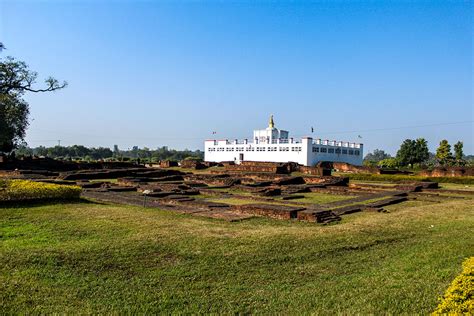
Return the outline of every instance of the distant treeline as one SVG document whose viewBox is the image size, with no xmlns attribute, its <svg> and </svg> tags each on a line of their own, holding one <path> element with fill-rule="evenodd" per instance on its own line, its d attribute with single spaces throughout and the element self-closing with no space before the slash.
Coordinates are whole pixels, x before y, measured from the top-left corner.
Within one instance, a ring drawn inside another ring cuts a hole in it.
<svg viewBox="0 0 474 316">
<path fill-rule="evenodd" d="M 115 144 L 113 149 L 105 147 L 90 148 L 80 145 L 74 145 L 72 146 L 60 146 L 48 147 L 40 146 L 35 148 L 31 148 L 26 146 L 21 146 L 15 150 L 15 156 L 42 156 L 56 159 L 77 160 L 108 160 L 127 161 L 139 159 L 144 162 L 156 162 L 164 160 L 170 160 L 179 161 L 188 158 L 204 159 L 204 152 L 197 150 L 178 150 L 170 149 L 166 146 L 160 147 L 156 149 L 151 149 L 146 147 L 140 148 L 137 145 L 130 149 L 122 150 Z"/>
<path fill-rule="evenodd" d="M 463 142 L 459 141 L 453 145 L 453 151 L 447 140 L 442 140 L 434 153 L 429 152 L 428 147 L 428 142 L 423 138 L 419 138 L 415 140 L 407 139 L 401 144 L 399 149 L 394 157 L 380 149 L 375 149 L 372 153 L 368 153 L 364 159 L 364 165 L 369 166 L 378 166 L 378 167 L 394 169 L 402 168 L 423 169 L 440 166 L 473 166 L 474 158 L 472 155 L 465 155 L 463 149 Z"/>
</svg>

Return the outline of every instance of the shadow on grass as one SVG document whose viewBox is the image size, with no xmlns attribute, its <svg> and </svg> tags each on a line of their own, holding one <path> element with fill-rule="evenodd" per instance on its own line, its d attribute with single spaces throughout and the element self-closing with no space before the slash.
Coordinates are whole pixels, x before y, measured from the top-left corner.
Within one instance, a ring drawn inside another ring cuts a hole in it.
<svg viewBox="0 0 474 316">
<path fill-rule="evenodd" d="M 5 208 L 20 208 L 38 206 L 44 206 L 62 204 L 87 204 L 104 205 L 108 203 L 104 203 L 97 201 L 93 201 L 88 199 L 82 198 L 77 199 L 38 199 L 19 201 L 0 201 L 0 209 Z"/>
</svg>

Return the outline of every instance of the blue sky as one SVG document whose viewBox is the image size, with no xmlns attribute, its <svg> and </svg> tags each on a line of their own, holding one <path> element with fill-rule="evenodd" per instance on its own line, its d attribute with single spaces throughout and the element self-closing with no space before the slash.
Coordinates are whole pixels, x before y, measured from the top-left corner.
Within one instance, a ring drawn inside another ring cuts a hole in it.
<svg viewBox="0 0 474 316">
<path fill-rule="evenodd" d="M 80 144 L 111 147 L 115 144 L 124 149 L 135 146 L 202 149 L 204 139 L 213 138 L 212 131 L 216 131 L 218 139 L 251 137 L 252 129 L 266 127 L 269 115 L 273 113 L 277 127 L 289 130 L 293 136 L 311 135 L 310 128 L 315 127 L 313 137 L 334 140 L 363 141 L 366 153 L 378 147 L 394 154 L 404 139 L 422 137 L 427 139 L 433 151 L 443 137 L 452 142 L 463 140 L 466 153 L 474 153 L 472 64 L 473 10 L 471 1 L 203 1 L 17 1 L 0 0 L 0 39 L 8 49 L 2 55 L 11 55 L 25 61 L 44 78 L 49 75 L 69 81 L 69 88 L 55 93 L 28 95 L 33 120 L 26 139 L 30 146 L 53 146 L 59 138 L 64 145 Z"/>
</svg>

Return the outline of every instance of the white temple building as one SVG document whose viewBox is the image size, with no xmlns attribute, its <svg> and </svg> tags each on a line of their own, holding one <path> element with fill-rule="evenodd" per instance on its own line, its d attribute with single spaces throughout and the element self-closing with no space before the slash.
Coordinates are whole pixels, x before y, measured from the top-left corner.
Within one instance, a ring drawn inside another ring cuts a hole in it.
<svg viewBox="0 0 474 316">
<path fill-rule="evenodd" d="M 290 138 L 288 131 L 276 129 L 274 124 L 273 117 L 271 115 L 268 128 L 260 130 L 254 130 L 252 140 L 205 140 L 205 161 L 214 162 L 233 161 L 237 163 L 244 161 L 277 162 L 295 162 L 305 166 L 314 166 L 320 161 L 343 162 L 349 163 L 355 165 L 362 165 L 363 157 L 363 144 L 338 141 L 323 140 L 306 137 L 299 139 Z"/>
</svg>

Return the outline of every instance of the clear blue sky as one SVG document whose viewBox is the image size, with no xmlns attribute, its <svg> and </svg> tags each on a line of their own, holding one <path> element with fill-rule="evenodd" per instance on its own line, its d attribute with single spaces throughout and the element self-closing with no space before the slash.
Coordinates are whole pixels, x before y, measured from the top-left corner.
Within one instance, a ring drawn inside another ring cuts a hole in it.
<svg viewBox="0 0 474 316">
<path fill-rule="evenodd" d="M 309 135 L 311 126 L 315 128 L 313 136 L 332 140 L 363 141 L 367 151 L 379 148 L 394 153 L 405 138 L 425 137 L 433 151 L 441 139 L 464 141 L 466 153 L 474 154 L 473 129 L 473 44 L 472 1 L 238 1 L 20 1 L 0 0 L 0 39 L 8 49 L 2 53 L 25 61 L 44 78 L 49 75 L 69 81 L 68 89 L 54 93 L 28 96 L 33 120 L 27 139 L 30 146 L 54 145 L 59 138 L 64 145 L 80 144 L 111 147 L 115 144 L 124 149 L 135 145 L 154 148 L 165 145 L 175 148 L 202 148 L 204 139 L 213 138 L 212 131 L 216 131 L 218 139 L 251 137 L 252 129 L 266 127 L 269 115 L 274 114 L 277 127 L 289 130 L 294 136 Z M 425 125 L 468 121 L 472 123 L 430 126 Z M 425 126 L 413 128 L 400 128 L 406 126 Z"/>
</svg>

